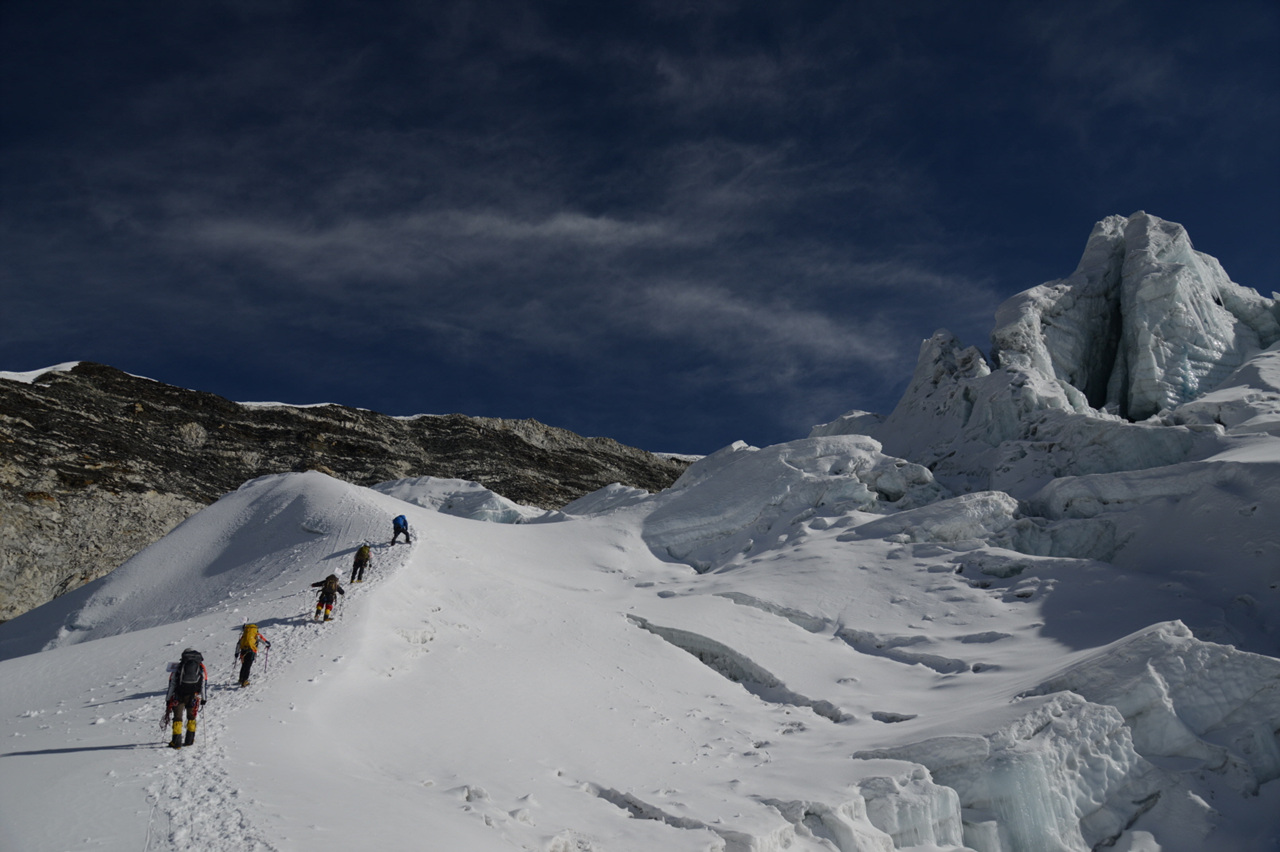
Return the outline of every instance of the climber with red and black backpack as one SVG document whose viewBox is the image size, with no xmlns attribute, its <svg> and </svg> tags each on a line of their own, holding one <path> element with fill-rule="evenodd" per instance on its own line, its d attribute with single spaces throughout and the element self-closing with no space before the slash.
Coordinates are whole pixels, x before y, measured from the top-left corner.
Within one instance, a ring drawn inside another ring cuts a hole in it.
<svg viewBox="0 0 1280 852">
<path fill-rule="evenodd" d="M 166 726 L 172 721 L 172 738 L 169 745 L 175 749 L 193 745 L 197 726 L 197 716 L 201 706 L 205 701 L 205 689 L 207 674 L 201 653 L 189 647 L 183 651 L 179 661 L 169 665 L 170 676 L 166 696 L 166 711 L 162 725 Z M 183 719 L 185 713 L 185 739 L 183 735 Z"/>
<path fill-rule="evenodd" d="M 333 608 L 339 594 L 345 595 L 345 591 L 339 583 L 339 577 L 335 574 L 330 574 L 323 580 L 310 584 L 314 588 L 320 588 L 315 611 L 315 620 L 321 620 L 322 616 L 325 622 L 332 620 Z"/>
</svg>

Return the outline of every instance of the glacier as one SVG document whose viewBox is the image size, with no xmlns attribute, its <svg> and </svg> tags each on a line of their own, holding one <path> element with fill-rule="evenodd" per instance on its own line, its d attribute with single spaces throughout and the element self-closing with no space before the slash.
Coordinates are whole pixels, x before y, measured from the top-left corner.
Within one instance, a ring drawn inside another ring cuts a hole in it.
<svg viewBox="0 0 1280 852">
<path fill-rule="evenodd" d="M 1138 469 L 1176 463 L 1202 452 L 1220 423 L 1202 400 L 1227 381 L 1248 383 L 1256 392 L 1230 405 L 1274 414 L 1278 401 L 1273 356 L 1280 333 L 1280 304 L 1230 280 L 1218 261 L 1193 249 L 1184 228 L 1144 213 L 1111 217 L 1096 224 L 1076 271 L 1068 278 L 1031 288 L 998 307 L 989 360 L 942 329 L 924 342 L 910 386 L 894 410 L 879 423 L 859 412 L 816 428 L 814 435 L 861 431 L 881 439 L 887 452 L 927 465 L 942 481 L 966 489 L 989 487 L 1019 493 L 1061 475 Z"/>
<path fill-rule="evenodd" d="M 989 356 L 940 330 L 923 343 L 910 386 L 888 416 L 855 410 L 787 443 L 759 449 L 738 441 L 692 464 L 672 487 L 657 494 L 611 485 L 552 513 L 520 506 L 473 483 L 422 477 L 360 488 L 312 471 L 248 481 L 104 578 L 0 626 L 0 713 L 8 746 L 0 752 L 0 841 L 6 848 L 405 849 L 730 852 L 1087 852 L 1248 852 L 1280 843 L 1280 316 L 1275 302 L 1229 280 L 1218 261 L 1194 251 L 1182 227 L 1139 213 L 1098 222 L 1073 275 L 1015 296 L 998 309 Z M 274 646 L 252 689 L 234 689 L 221 661 L 196 749 L 157 750 L 164 663 L 187 645 L 229 655 L 240 623 L 255 620 Z M 309 622 L 310 582 L 345 570 L 362 541 L 377 542 L 367 582 L 349 585 L 333 625 Z M 408 514 L 416 533 L 413 546 L 385 544 L 393 515 Z"/>
<path fill-rule="evenodd" d="M 1101 409 L 1136 422 L 1194 399 L 1215 387 L 1252 355 L 1280 340 L 1280 314 L 1275 301 L 1232 282 L 1215 259 L 1194 250 L 1184 227 L 1140 212 L 1128 217 L 1111 216 L 1096 224 L 1076 271 L 1066 279 L 1032 288 L 1004 303 L 997 312 L 991 357 L 1002 368 L 1051 377 L 1074 410 Z"/>
</svg>

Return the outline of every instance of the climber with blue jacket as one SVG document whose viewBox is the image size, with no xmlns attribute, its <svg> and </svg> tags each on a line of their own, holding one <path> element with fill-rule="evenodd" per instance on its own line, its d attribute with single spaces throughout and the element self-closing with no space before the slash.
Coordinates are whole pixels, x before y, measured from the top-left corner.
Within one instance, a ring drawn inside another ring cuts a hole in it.
<svg viewBox="0 0 1280 852">
<path fill-rule="evenodd" d="M 399 536 L 403 533 L 407 544 L 411 544 L 412 542 L 407 519 L 404 515 L 399 515 L 393 519 L 393 537 L 390 544 L 396 544 Z"/>
</svg>

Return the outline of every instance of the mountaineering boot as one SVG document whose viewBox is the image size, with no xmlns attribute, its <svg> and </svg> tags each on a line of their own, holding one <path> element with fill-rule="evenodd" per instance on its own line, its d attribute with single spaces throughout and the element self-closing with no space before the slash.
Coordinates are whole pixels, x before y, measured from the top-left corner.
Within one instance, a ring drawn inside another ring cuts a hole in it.
<svg viewBox="0 0 1280 852">
<path fill-rule="evenodd" d="M 331 615 L 326 614 L 323 620 L 324 622 L 332 621 L 333 619 Z"/>
<path fill-rule="evenodd" d="M 182 737 L 178 734 L 174 734 L 168 746 L 174 749 L 180 749 L 183 745 Z"/>
<path fill-rule="evenodd" d="M 242 680 L 241 682 L 240 680 L 240 684 L 241 688 L 249 686 L 250 681 L 246 680 Z"/>
<path fill-rule="evenodd" d="M 195 730 L 188 730 L 185 735 L 185 739 L 183 744 L 186 746 L 190 746 L 194 744 L 195 734 Z"/>
</svg>

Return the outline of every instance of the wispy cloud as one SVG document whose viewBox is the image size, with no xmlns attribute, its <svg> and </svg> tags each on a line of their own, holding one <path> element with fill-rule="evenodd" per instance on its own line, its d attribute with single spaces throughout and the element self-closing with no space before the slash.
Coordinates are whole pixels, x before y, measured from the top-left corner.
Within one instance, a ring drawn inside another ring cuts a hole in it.
<svg viewBox="0 0 1280 852">
<path fill-rule="evenodd" d="M 723 287 L 707 287 L 692 282 L 668 283 L 648 287 L 641 295 L 642 320 L 653 335 L 700 349 L 718 359 L 736 360 L 756 365 L 753 371 L 772 384 L 793 382 L 804 368 L 819 369 L 821 364 L 876 364 L 892 360 L 893 345 L 881 329 L 824 311 L 798 308 L 779 296 L 765 302 L 748 298 Z"/>
<path fill-rule="evenodd" d="M 492 0 L 323 5 L 233 2 L 176 7 L 162 23 L 123 6 L 70 33 L 36 13 L 0 39 L 30 38 L 42 48 L 0 51 L 8 117 L 19 132 L 1 138 L 4 301 L 30 320 L 9 336 L 11 351 L 26 352 L 44 336 L 75 348 L 91 340 L 145 340 L 160 361 L 207 348 L 210 359 L 270 362 L 274 351 L 305 358 L 375 357 L 372 349 L 334 342 L 399 339 L 384 351 L 486 373 L 508 391 L 571 400 L 577 387 L 615 420 L 637 376 L 653 376 L 644 403 L 708 425 L 722 414 L 694 413 L 710 399 L 776 425 L 864 404 L 884 409 L 895 377 L 909 375 L 919 341 L 941 325 L 981 346 L 997 303 L 1014 291 L 1069 272 L 1072 259 L 1043 268 L 1048 241 L 1085 238 L 1096 205 L 1120 197 L 1187 193 L 1236 165 L 1271 176 L 1277 96 L 1256 46 L 1274 38 L 1276 13 L 1266 3 L 1239 0 L 1152 18 L 1157 3 L 1100 0 L 1054 9 L 881 2 L 790 6 L 651 0 L 568 13 L 562 3 Z"/>
<path fill-rule="evenodd" d="M 171 241 L 190 247 L 229 254 L 254 257 L 269 267 L 311 279 L 331 279 L 355 274 L 419 280 L 424 276 L 455 271 L 460 264 L 513 264 L 531 252 L 539 256 L 574 251 L 614 251 L 649 245 L 681 244 L 694 238 L 688 233 L 675 232 L 664 222 L 628 222 L 612 217 L 561 211 L 540 220 L 519 219 L 498 211 L 446 211 L 348 220 L 312 229 L 298 222 L 219 219 L 191 223 L 166 234 Z"/>
</svg>

